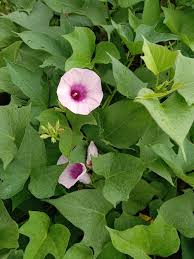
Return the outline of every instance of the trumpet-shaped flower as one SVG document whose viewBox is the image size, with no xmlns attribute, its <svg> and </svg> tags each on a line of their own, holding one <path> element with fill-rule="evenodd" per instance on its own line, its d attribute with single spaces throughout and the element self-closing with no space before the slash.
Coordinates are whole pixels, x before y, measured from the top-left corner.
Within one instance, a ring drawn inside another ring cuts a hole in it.
<svg viewBox="0 0 194 259">
<path fill-rule="evenodd" d="M 102 100 L 103 96 L 100 77 L 94 72 L 90 70 L 86 69 L 77 68 L 73 68 L 67 72 L 62 76 L 59 84 L 57 90 L 58 99 L 60 103 L 74 113 L 78 114 L 87 115 L 93 110 L 99 106 Z"/>
<path fill-rule="evenodd" d="M 58 182 L 64 186 L 68 189 L 72 187 L 75 183 L 79 181 L 85 184 L 89 184 L 91 181 L 89 174 L 86 173 L 87 170 L 84 164 L 82 163 L 73 163 L 75 164 L 70 164 L 68 165 L 60 176 Z"/>
</svg>

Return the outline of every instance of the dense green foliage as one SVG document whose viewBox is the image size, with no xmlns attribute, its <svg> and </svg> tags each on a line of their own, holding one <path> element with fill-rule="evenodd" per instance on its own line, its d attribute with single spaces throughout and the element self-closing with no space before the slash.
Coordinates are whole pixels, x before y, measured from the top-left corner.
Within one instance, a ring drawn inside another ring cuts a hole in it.
<svg viewBox="0 0 194 259">
<path fill-rule="evenodd" d="M 0 106 L 0 258 L 5 259 L 96 259 L 144 259 L 176 256 L 183 259 L 194 259 L 194 253 L 194 80 L 194 0 L 188 0 L 54 0 L 7 0 L 0 2 L 0 94 L 7 93 L 11 100 L 6 106 Z M 74 114 L 59 103 L 56 92 L 61 76 L 71 68 L 86 68 L 95 71 L 101 78 L 104 96 L 101 105 L 88 115 Z M 92 158 L 92 166 L 88 167 L 88 172 L 91 177 L 91 184 L 76 183 L 70 190 L 59 184 L 57 180 L 67 165 L 56 165 L 61 154 L 65 155 L 71 163 L 86 163 L 87 149 L 90 141 L 94 141 L 98 149 L 99 155 Z"/>
</svg>

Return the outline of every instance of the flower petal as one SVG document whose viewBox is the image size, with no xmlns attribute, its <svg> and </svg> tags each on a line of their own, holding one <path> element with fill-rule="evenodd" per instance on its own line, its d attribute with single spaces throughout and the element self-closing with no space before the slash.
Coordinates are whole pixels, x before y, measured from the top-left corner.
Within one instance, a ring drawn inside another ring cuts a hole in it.
<svg viewBox="0 0 194 259">
<path fill-rule="evenodd" d="M 71 110 L 73 112 L 77 114 L 86 115 L 88 115 L 91 111 L 90 107 L 87 103 L 81 102 L 83 103 L 78 103 L 75 107 L 75 104 L 73 104 L 73 106 Z"/>
<path fill-rule="evenodd" d="M 91 178 L 89 174 L 85 173 L 86 174 L 82 174 L 79 178 L 79 181 L 85 184 L 90 184 L 91 182 Z"/>
<path fill-rule="evenodd" d="M 64 186 L 69 189 L 70 188 L 78 181 L 79 181 L 79 178 L 85 174 L 86 174 L 86 170 L 87 170 L 84 164 L 80 163 L 76 163 L 68 165 L 60 176 L 58 182 Z"/>
<path fill-rule="evenodd" d="M 62 105 L 70 110 L 74 113 L 78 114 L 87 115 L 99 106 L 102 100 L 103 96 L 101 81 L 100 77 L 94 72 L 88 69 L 73 68 L 67 72 L 62 76 L 59 84 L 57 90 L 58 99 Z"/>
<path fill-rule="evenodd" d="M 63 155 L 61 155 L 58 160 L 57 163 L 57 165 L 62 165 L 68 163 L 69 159 L 68 161 L 68 158 Z"/>
<path fill-rule="evenodd" d="M 97 157 L 98 155 L 98 150 L 96 146 L 93 141 L 91 141 L 88 147 L 87 154 L 87 158 L 86 163 L 89 168 L 93 167 L 92 166 L 92 157 Z"/>
<path fill-rule="evenodd" d="M 64 170 L 62 174 L 60 176 L 58 182 L 62 185 L 66 187 L 68 189 L 72 187 L 74 185 L 75 185 L 78 180 L 79 179 L 73 179 L 69 173 L 65 170 Z"/>
</svg>

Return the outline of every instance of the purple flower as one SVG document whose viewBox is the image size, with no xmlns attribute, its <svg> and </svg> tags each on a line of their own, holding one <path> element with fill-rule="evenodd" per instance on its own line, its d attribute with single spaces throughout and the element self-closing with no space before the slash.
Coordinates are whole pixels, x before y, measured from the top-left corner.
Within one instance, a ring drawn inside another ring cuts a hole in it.
<svg viewBox="0 0 194 259">
<path fill-rule="evenodd" d="M 57 163 L 57 165 L 62 165 L 68 163 L 69 159 L 68 161 L 68 158 L 63 155 L 61 155 L 58 160 Z"/>
<path fill-rule="evenodd" d="M 72 187 L 75 183 L 79 181 L 85 184 L 89 184 L 91 181 L 89 174 L 86 173 L 87 170 L 84 164 L 82 163 L 73 163 L 75 164 L 70 164 L 68 165 L 60 176 L 58 182 L 64 186 L 68 189 Z"/>
<path fill-rule="evenodd" d="M 67 72 L 62 76 L 59 84 L 57 90 L 58 99 L 63 106 L 67 108 L 74 113 L 78 114 L 87 115 L 93 110 L 99 106 L 102 100 L 103 96 L 100 77 L 94 72 L 90 70 L 86 69 L 77 68 L 73 68 Z"/>
<path fill-rule="evenodd" d="M 86 164 L 88 168 L 92 168 L 92 157 L 97 157 L 98 155 L 98 150 L 96 146 L 93 141 L 91 141 L 88 147 L 87 153 L 87 157 Z"/>
</svg>

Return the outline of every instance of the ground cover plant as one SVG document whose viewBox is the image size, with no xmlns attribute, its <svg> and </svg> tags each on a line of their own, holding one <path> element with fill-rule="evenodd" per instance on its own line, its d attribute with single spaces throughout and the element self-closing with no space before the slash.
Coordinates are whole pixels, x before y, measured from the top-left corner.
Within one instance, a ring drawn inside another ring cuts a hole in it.
<svg viewBox="0 0 194 259">
<path fill-rule="evenodd" d="M 17 0 L 0 1 L 0 191 L 0 258 L 5 259 L 95 259 L 126 259 L 173 258 L 194 259 L 194 123 L 194 0 L 163 1 L 155 0 Z"/>
</svg>

